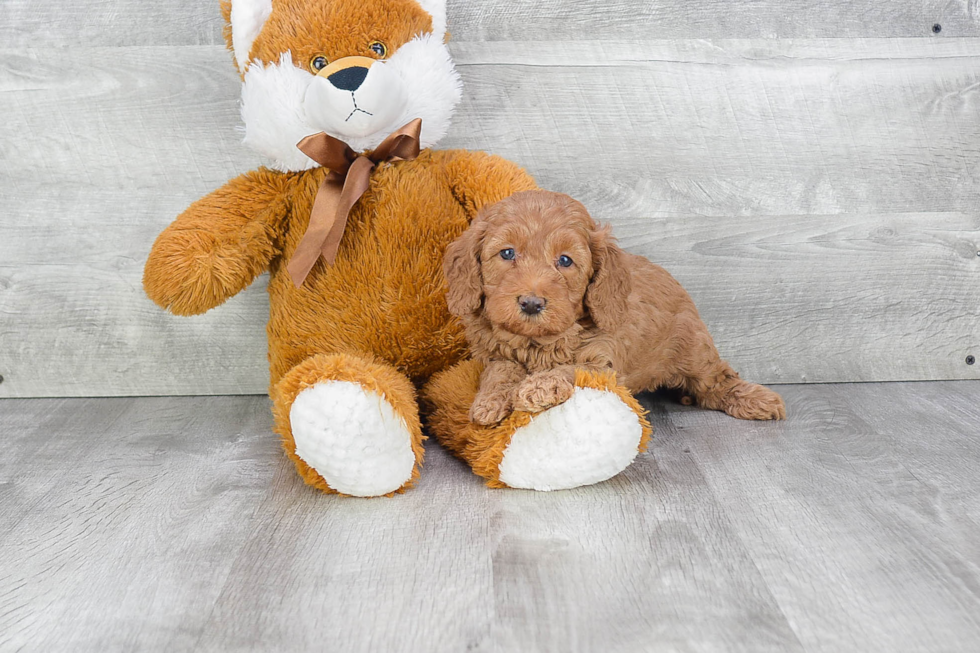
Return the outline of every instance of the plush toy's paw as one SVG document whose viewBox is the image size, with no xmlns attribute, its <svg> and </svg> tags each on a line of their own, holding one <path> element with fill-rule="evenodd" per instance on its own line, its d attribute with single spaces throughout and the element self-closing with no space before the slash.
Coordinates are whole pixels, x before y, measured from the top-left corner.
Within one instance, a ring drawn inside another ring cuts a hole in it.
<svg viewBox="0 0 980 653">
<path fill-rule="evenodd" d="M 499 480 L 510 487 L 540 490 L 558 490 L 592 484 L 612 478 L 626 468 L 639 452 L 644 424 L 642 418 L 614 392 L 579 386 L 567 401 L 535 416 L 528 425 L 516 429 L 499 465 Z"/>
<path fill-rule="evenodd" d="M 203 230 L 177 230 L 172 228 L 163 232 L 156 241 L 145 266 L 143 280 L 144 290 L 155 303 L 177 315 L 192 315 L 202 313 L 220 304 L 243 288 L 258 272 L 260 267 L 246 257 L 239 242 L 228 243 Z"/>
<path fill-rule="evenodd" d="M 276 383 L 271 393 L 277 432 L 282 436 L 283 448 L 305 482 L 324 492 L 360 496 L 386 495 L 409 487 L 417 477 L 424 453 L 414 387 L 409 379 L 390 365 L 374 360 L 369 355 L 339 354 L 316 354 L 296 365 Z"/>
<path fill-rule="evenodd" d="M 477 394 L 483 367 L 478 361 L 468 360 L 435 375 L 424 390 L 424 400 L 428 408 L 427 424 L 430 431 L 444 446 L 471 465 L 474 472 L 486 479 L 489 486 L 545 490 L 567 489 L 604 481 L 624 470 L 647 445 L 651 432 L 644 410 L 627 389 L 617 383 L 614 373 L 577 370 L 572 396 L 564 403 L 537 414 L 516 410 L 495 426 L 480 426 L 466 418 Z"/>
<path fill-rule="evenodd" d="M 565 374 L 556 370 L 531 374 L 517 387 L 514 393 L 514 409 L 528 412 L 539 412 L 567 401 L 573 394 L 575 387 Z"/>
<path fill-rule="evenodd" d="M 730 390 L 726 397 L 724 409 L 727 414 L 740 419 L 755 420 L 781 420 L 786 418 L 785 404 L 779 394 L 761 385 L 742 381 Z"/>
<path fill-rule="evenodd" d="M 471 421 L 480 425 L 489 426 L 497 424 L 503 420 L 512 410 L 511 404 L 509 399 L 506 395 L 500 394 L 478 394 L 470 409 L 469 416 Z"/>
<path fill-rule="evenodd" d="M 385 399 L 355 383 L 343 381 L 320 382 L 300 392 L 295 398 L 289 414 L 296 455 L 320 475 L 331 489 L 344 494 L 363 497 L 384 495 L 398 490 L 411 479 L 416 460 L 412 447 L 412 436 L 405 422 Z"/>
</svg>

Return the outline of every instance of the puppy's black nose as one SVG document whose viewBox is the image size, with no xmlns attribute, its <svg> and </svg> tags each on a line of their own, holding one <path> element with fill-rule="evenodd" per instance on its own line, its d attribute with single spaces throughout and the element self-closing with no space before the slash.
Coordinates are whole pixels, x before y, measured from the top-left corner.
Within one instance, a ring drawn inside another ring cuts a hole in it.
<svg viewBox="0 0 980 653">
<path fill-rule="evenodd" d="M 351 66 L 330 75 L 328 79 L 336 88 L 349 91 L 356 91 L 363 82 L 368 73 L 368 68 L 359 66 Z"/>
<path fill-rule="evenodd" d="M 523 313 L 529 315 L 535 315 L 541 312 L 547 303 L 545 299 L 534 296 L 522 296 L 517 299 Z"/>
</svg>

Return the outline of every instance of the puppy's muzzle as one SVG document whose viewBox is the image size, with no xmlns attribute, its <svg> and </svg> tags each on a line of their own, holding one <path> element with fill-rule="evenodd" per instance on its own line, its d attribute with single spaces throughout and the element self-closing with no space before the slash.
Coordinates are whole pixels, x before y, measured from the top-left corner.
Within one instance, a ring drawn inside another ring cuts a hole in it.
<svg viewBox="0 0 980 653">
<path fill-rule="evenodd" d="M 531 295 L 533 296 L 522 296 L 517 299 L 522 313 L 531 316 L 536 315 L 543 311 L 547 303 L 546 299 Z"/>
</svg>

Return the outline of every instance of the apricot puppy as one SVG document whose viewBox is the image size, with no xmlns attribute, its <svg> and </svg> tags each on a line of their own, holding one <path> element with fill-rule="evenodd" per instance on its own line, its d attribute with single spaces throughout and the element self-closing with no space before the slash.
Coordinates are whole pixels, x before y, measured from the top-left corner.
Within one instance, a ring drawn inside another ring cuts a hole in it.
<svg viewBox="0 0 980 653">
<path fill-rule="evenodd" d="M 615 243 L 608 227 L 598 227 L 581 203 L 564 194 L 535 190 L 516 194 L 482 209 L 467 231 L 448 247 L 443 264 L 449 287 L 447 298 L 450 311 L 462 319 L 473 357 L 485 363 L 479 390 L 470 411 L 470 420 L 483 425 L 497 424 L 513 410 L 537 412 L 566 401 L 574 391 L 574 369 L 615 370 L 620 381 L 632 392 L 668 387 L 680 389 L 706 408 L 721 410 L 739 419 L 784 419 L 786 410 L 780 396 L 768 388 L 742 380 L 726 361 L 722 360 L 690 297 L 668 272 L 644 258 L 624 252 Z"/>
</svg>

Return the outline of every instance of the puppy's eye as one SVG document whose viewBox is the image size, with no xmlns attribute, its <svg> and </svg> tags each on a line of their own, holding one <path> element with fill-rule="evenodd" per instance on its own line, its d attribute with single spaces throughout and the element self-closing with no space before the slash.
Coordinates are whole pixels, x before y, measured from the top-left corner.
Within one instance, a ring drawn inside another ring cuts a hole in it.
<svg viewBox="0 0 980 653">
<path fill-rule="evenodd" d="M 315 55 L 310 61 L 310 67 L 313 72 L 316 73 L 326 67 L 329 63 L 328 59 L 322 55 Z"/>
<path fill-rule="evenodd" d="M 382 42 L 378 41 L 374 41 L 369 44 L 369 49 L 373 52 L 380 58 L 386 58 L 388 51 L 387 46 Z"/>
<path fill-rule="evenodd" d="M 501 250 L 499 254 L 502 259 L 507 260 L 514 260 L 516 256 L 516 251 L 512 248 L 507 248 L 502 250 Z"/>
<path fill-rule="evenodd" d="M 573 260 L 569 256 L 565 255 L 561 255 L 558 259 L 557 263 L 559 267 L 563 267 L 565 268 L 569 267 L 573 264 Z"/>
</svg>

